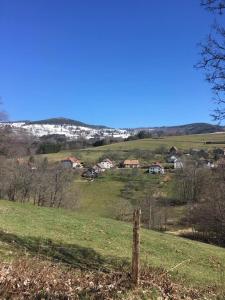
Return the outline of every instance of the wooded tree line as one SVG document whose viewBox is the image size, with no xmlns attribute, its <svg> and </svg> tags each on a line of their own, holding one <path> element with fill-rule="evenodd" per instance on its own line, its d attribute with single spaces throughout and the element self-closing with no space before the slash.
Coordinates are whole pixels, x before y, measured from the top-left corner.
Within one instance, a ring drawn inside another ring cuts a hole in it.
<svg viewBox="0 0 225 300">
<path fill-rule="evenodd" d="M 7 199 L 11 201 L 30 202 L 38 206 L 61 207 L 66 206 L 66 195 L 74 175 L 72 171 L 64 168 L 59 165 L 50 165 L 46 159 L 35 161 L 35 165 L 32 158 L 31 158 L 28 163 L 24 163 L 17 160 L 10 160 L 2 158 L 0 162 L 0 197 L 3 199 Z"/>
<path fill-rule="evenodd" d="M 194 238 L 208 242 L 212 242 L 221 245 L 225 245 L 225 169 L 221 168 L 211 170 L 199 167 L 193 164 L 177 173 L 174 183 L 174 194 L 178 203 L 183 204 L 187 204 L 188 209 L 184 218 L 183 221 L 187 226 L 192 227 L 193 233 L 190 235 Z"/>
</svg>

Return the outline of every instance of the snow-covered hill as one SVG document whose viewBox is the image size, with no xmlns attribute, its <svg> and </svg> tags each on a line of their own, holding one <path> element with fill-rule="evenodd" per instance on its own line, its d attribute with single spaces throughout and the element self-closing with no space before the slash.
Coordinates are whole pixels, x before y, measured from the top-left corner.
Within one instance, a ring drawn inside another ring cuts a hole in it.
<svg viewBox="0 0 225 300">
<path fill-rule="evenodd" d="M 77 139 L 82 137 L 86 139 L 97 138 L 101 139 L 107 137 L 122 138 L 126 138 L 130 135 L 127 130 L 117 129 L 102 127 L 99 128 L 96 126 L 91 127 L 91 125 L 86 125 L 89 127 L 83 126 L 78 126 L 73 124 L 73 122 L 69 123 L 68 121 L 63 124 L 57 124 L 60 122 L 55 122 L 55 124 L 48 124 L 48 122 L 46 119 L 46 123 L 42 121 L 34 122 L 8 122 L 0 123 L 0 127 L 10 126 L 12 130 L 17 131 L 22 131 L 25 133 L 33 135 L 37 137 L 43 137 L 41 136 L 56 134 L 61 135 L 65 135 L 69 139 Z"/>
</svg>

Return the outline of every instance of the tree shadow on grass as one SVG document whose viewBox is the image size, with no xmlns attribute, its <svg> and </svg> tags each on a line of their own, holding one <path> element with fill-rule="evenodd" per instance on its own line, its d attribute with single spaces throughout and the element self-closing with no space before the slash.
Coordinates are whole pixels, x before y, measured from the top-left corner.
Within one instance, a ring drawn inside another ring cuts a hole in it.
<svg viewBox="0 0 225 300">
<path fill-rule="evenodd" d="M 113 269 L 117 269 L 128 265 L 128 261 L 124 259 L 119 259 L 115 257 L 104 256 L 95 251 L 94 249 L 85 247 L 75 244 L 70 244 L 56 243 L 49 239 L 42 239 L 44 238 L 26 236 L 26 237 L 0 231 L 0 241 L 7 243 L 15 248 L 20 251 L 28 253 L 35 256 L 39 255 L 44 258 L 52 259 L 53 261 L 65 263 L 73 267 L 78 268 L 82 270 L 98 270 L 102 271 L 107 272 Z"/>
</svg>

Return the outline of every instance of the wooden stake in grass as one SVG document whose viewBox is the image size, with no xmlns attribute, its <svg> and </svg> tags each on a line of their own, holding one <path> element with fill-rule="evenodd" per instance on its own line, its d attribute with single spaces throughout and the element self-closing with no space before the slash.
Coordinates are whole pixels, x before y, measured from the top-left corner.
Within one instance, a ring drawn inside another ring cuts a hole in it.
<svg viewBox="0 0 225 300">
<path fill-rule="evenodd" d="M 133 213 L 133 240 L 132 259 L 132 283 L 134 287 L 138 287 L 139 286 L 140 266 L 140 225 L 141 213 L 141 209 L 135 209 Z"/>
</svg>

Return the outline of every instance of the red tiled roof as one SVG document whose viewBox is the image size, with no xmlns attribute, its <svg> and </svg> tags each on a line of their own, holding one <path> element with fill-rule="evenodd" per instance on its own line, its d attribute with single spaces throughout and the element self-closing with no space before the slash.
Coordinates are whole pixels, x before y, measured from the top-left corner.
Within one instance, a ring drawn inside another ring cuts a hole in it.
<svg viewBox="0 0 225 300">
<path fill-rule="evenodd" d="M 80 163 L 80 160 L 76 159 L 78 158 L 72 157 L 68 157 L 62 161 L 71 161 L 73 163 Z"/>
<path fill-rule="evenodd" d="M 124 163 L 124 165 L 139 165 L 139 161 L 137 160 L 125 160 Z"/>
<path fill-rule="evenodd" d="M 163 168 L 161 164 L 157 162 L 154 163 L 149 166 L 149 168 L 154 167 L 158 167 Z"/>
</svg>

